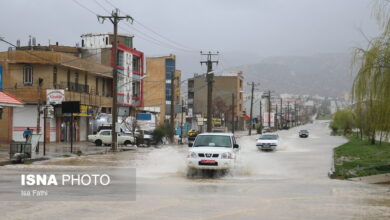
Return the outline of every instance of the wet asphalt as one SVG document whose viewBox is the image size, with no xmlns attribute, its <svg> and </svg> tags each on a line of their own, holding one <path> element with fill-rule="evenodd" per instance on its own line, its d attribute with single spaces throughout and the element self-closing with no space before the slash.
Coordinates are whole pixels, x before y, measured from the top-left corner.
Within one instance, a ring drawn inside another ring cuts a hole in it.
<svg viewBox="0 0 390 220">
<path fill-rule="evenodd" d="M 239 135 L 240 153 L 237 167 L 226 174 L 212 173 L 204 173 L 191 177 L 187 177 L 185 162 L 187 147 L 182 145 L 142 148 L 136 150 L 113 154 L 93 155 L 70 158 L 60 158 L 28 165 L 6 166 L 0 167 L 0 175 L 11 174 L 27 168 L 38 171 L 44 168 L 66 169 L 83 166 L 94 167 L 111 167 L 136 168 L 136 201 L 116 201 L 115 197 L 108 201 L 0 201 L 0 219 L 169 219 L 336 219 L 390 219 L 390 185 L 377 185 L 341 180 L 329 179 L 327 175 L 332 163 L 332 148 L 347 142 L 344 138 L 329 135 L 328 125 L 326 121 L 315 121 L 314 123 L 291 129 L 278 132 L 280 137 L 280 145 L 275 152 L 260 152 L 255 145 L 256 135 L 249 136 Z M 298 129 L 307 129 L 310 133 L 309 138 L 298 138 Z M 10 192 L 7 187 L 0 187 L 0 198 Z"/>
</svg>

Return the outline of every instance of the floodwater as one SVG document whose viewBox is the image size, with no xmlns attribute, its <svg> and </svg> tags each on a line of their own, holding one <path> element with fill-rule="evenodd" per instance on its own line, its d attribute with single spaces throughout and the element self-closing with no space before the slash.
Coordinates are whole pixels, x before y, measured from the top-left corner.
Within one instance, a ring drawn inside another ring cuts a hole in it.
<svg viewBox="0 0 390 220">
<path fill-rule="evenodd" d="M 341 137 L 329 136 L 328 124 L 323 121 L 315 121 L 315 123 L 280 132 L 280 145 L 276 152 L 259 152 L 255 146 L 256 136 L 239 135 L 240 157 L 237 167 L 226 174 L 214 176 L 207 175 L 188 178 L 186 174 L 185 157 L 186 159 L 187 146 L 164 146 L 160 148 L 140 148 L 136 150 L 113 154 L 86 156 L 74 158 L 61 158 L 29 165 L 34 169 L 45 167 L 92 166 L 135 167 L 137 174 L 137 201 L 120 202 L 110 201 L 67 202 L 63 201 L 41 202 L 0 202 L 0 211 L 3 219 L 197 219 L 386 219 L 390 219 L 390 185 L 373 185 L 356 182 L 329 179 L 326 174 L 331 166 L 332 148 L 347 141 Z M 309 129 L 310 137 L 306 139 L 298 138 L 298 129 Z M 12 169 L 19 169 L 25 165 L 0 167 L 0 173 Z M 4 190 L 0 189 L 0 197 Z"/>
</svg>

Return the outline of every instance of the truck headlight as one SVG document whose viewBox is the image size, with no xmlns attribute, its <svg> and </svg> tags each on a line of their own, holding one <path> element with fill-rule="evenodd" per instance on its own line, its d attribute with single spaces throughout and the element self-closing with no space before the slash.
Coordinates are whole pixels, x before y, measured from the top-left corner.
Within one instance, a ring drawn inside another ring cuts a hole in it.
<svg viewBox="0 0 390 220">
<path fill-rule="evenodd" d="M 233 155 L 229 152 L 225 152 L 227 153 L 222 153 L 221 158 L 224 159 L 232 159 L 233 157 Z"/>
<path fill-rule="evenodd" d="M 190 152 L 187 157 L 188 158 L 197 158 L 197 153 L 193 152 Z"/>
</svg>

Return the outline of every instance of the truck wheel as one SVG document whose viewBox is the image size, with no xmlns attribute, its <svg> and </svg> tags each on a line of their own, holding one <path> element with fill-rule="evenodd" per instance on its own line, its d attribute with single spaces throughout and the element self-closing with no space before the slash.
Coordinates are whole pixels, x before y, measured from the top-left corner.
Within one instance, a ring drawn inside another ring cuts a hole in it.
<svg viewBox="0 0 390 220">
<path fill-rule="evenodd" d="M 96 146 L 101 146 L 102 145 L 102 141 L 100 140 L 96 140 L 95 142 Z"/>
<path fill-rule="evenodd" d="M 124 145 L 130 145 L 132 143 L 128 140 L 127 139 L 124 143 Z"/>
</svg>

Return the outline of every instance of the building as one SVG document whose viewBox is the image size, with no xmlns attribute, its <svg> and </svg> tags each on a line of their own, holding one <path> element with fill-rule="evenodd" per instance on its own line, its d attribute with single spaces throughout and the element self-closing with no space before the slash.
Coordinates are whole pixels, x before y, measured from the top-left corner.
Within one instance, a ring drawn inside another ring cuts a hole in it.
<svg viewBox="0 0 390 220">
<path fill-rule="evenodd" d="M 232 94 L 235 98 L 234 115 L 236 123 L 236 128 L 238 129 L 242 128 L 241 120 L 243 115 L 243 85 L 244 81 L 242 71 L 237 73 L 233 73 L 214 76 L 212 104 L 213 118 L 219 118 L 226 122 L 225 125 L 231 129 L 232 113 Z M 188 108 L 189 116 L 199 116 L 202 118 L 207 116 L 207 84 L 205 75 L 196 75 L 188 80 Z"/>
<path fill-rule="evenodd" d="M 22 132 L 28 127 L 32 128 L 36 133 L 37 130 L 41 131 L 43 127 L 43 115 L 41 114 L 43 106 L 47 104 L 54 106 L 54 118 L 47 121 L 46 127 L 48 134 L 45 141 L 66 141 L 70 140 L 70 117 L 61 113 L 61 102 L 56 102 L 55 99 L 70 101 L 80 101 L 80 106 L 82 113 L 75 115 L 74 136 L 74 140 L 79 141 L 86 141 L 89 130 L 89 122 L 91 117 L 100 112 L 110 113 L 112 102 L 112 69 L 111 67 L 100 64 L 81 58 L 79 53 L 80 48 L 51 45 L 46 47 L 40 46 L 19 47 L 5 52 L 0 52 L 0 67 L 2 70 L 1 88 L 9 94 L 21 100 L 25 103 L 24 108 L 6 108 L 3 113 L 3 118 L 0 122 L 0 141 L 4 142 L 17 141 L 23 141 Z M 39 111 L 38 115 L 38 106 L 40 106 Z"/>
<path fill-rule="evenodd" d="M 159 112 L 159 116 L 158 120 L 160 125 L 170 118 L 170 113 L 172 97 L 171 91 L 172 85 L 171 78 L 173 73 L 175 78 L 174 81 L 174 104 L 175 114 L 181 112 L 180 99 L 180 93 L 181 71 L 176 69 L 176 55 L 168 55 L 170 56 L 156 57 L 146 57 L 146 66 L 147 76 L 144 81 L 144 109 L 155 109 L 155 111 Z"/>
<path fill-rule="evenodd" d="M 117 57 L 118 79 L 118 90 L 117 94 L 118 98 L 118 111 L 120 116 L 129 116 L 130 114 L 134 115 L 136 108 L 143 106 L 143 92 L 144 62 L 144 53 L 133 48 L 133 35 L 117 34 L 117 44 L 118 52 Z M 113 33 L 91 33 L 81 35 L 81 42 L 82 56 L 94 62 L 113 67 L 114 63 L 112 47 L 113 37 Z"/>
<path fill-rule="evenodd" d="M 12 122 L 14 119 L 13 112 L 13 108 L 18 107 L 23 107 L 25 103 L 22 101 L 15 98 L 3 91 L 2 92 L 2 88 L 1 79 L 0 82 L 0 126 L 2 126 L 2 128 L 7 130 L 7 132 L 0 132 L 0 141 L 5 142 L 10 142 L 12 141 L 12 137 L 8 134 L 12 133 Z M 0 80 L 2 77 L 2 67 L 0 67 Z M 6 125 L 4 126 L 1 125 Z"/>
</svg>

